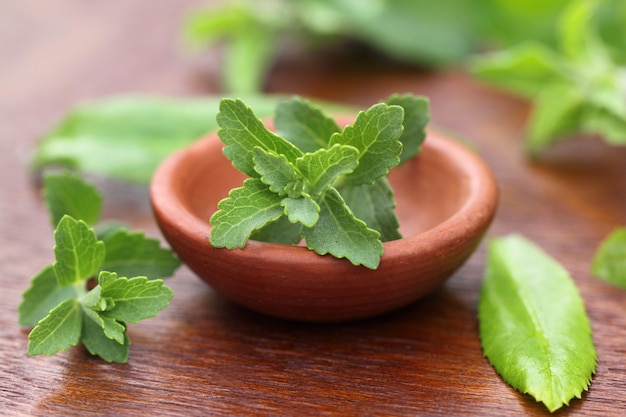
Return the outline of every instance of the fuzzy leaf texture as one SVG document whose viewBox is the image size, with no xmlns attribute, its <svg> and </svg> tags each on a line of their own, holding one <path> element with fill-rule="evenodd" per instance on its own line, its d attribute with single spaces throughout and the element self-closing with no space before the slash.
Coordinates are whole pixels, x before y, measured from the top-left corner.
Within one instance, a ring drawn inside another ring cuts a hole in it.
<svg viewBox="0 0 626 417">
<path fill-rule="evenodd" d="M 142 320 L 156 316 L 158 312 L 167 307 L 174 294 L 172 290 L 163 285 L 163 281 L 159 279 L 149 280 L 145 277 L 135 277 L 131 278 L 119 277 L 114 273 L 104 271 L 100 273 L 98 280 L 101 291 L 101 298 L 107 300 L 107 307 L 102 315 L 124 322 L 136 323 Z"/>
<path fill-rule="evenodd" d="M 400 155 L 402 151 L 402 143 L 398 140 L 402 133 L 403 129 L 404 109 L 399 106 L 388 106 L 382 102 L 371 107 L 366 111 L 359 112 L 353 125 L 346 126 L 342 132 L 334 134 L 331 138 L 329 145 L 341 144 L 352 146 L 359 151 L 359 163 L 356 169 L 350 174 L 345 176 L 344 181 L 348 184 L 358 185 L 363 184 L 371 184 L 379 178 L 388 174 L 389 170 L 400 163 Z"/>
<path fill-rule="evenodd" d="M 79 176 L 67 172 L 59 174 L 48 173 L 44 175 L 43 180 L 44 187 L 43 194 L 50 216 L 53 228 L 57 226 L 62 217 L 67 214 L 77 220 L 82 220 L 89 224 L 93 224 L 99 221 L 101 212 L 102 202 L 102 197 L 100 193 L 93 185 L 82 180 Z"/>
<path fill-rule="evenodd" d="M 626 289 L 626 228 L 620 228 L 612 232 L 600 245 L 594 257 L 591 268 L 592 273 L 596 276 L 612 284 L 620 287 Z"/>
<path fill-rule="evenodd" d="M 282 155 L 278 155 L 272 152 L 267 151 L 259 147 L 255 147 L 253 151 L 253 158 L 254 168 L 258 173 L 262 182 L 268 186 L 271 191 L 282 196 L 288 196 L 292 198 L 299 198 L 305 190 L 304 187 L 305 183 L 301 175 L 297 172 L 292 164 Z"/>
<path fill-rule="evenodd" d="M 512 235 L 504 238 L 493 239 L 489 245 L 486 270 L 479 301 L 479 330 L 484 354 L 506 382 L 521 392 L 530 394 L 538 401 L 542 401 L 550 411 L 554 411 L 569 403 L 573 397 L 580 398 L 582 391 L 588 389 L 596 366 L 597 356 L 591 335 L 590 325 L 581 296 L 567 271 L 538 247 L 521 236 Z"/>
<path fill-rule="evenodd" d="M 23 299 L 19 307 L 19 324 L 22 326 L 33 327 L 42 319 L 47 316 L 50 311 L 62 302 L 69 298 L 76 297 L 76 289 L 72 286 L 60 287 L 56 274 L 52 265 L 49 265 L 33 278 L 31 285 L 27 291 L 23 294 Z"/>
<path fill-rule="evenodd" d="M 377 231 L 371 229 L 362 221 L 356 218 L 347 206 L 339 193 L 333 188 L 329 188 L 319 203 L 320 207 L 319 219 L 313 228 L 303 228 L 303 234 L 308 248 L 321 255 L 330 254 L 338 258 L 346 258 L 355 265 L 363 265 L 371 269 L 377 269 L 383 250 L 383 246 L 379 239 L 380 235 Z"/>
<path fill-rule="evenodd" d="M 56 244 L 54 250 L 56 260 L 54 264 L 54 269 L 60 286 L 65 287 L 95 276 L 102 264 L 105 254 L 105 249 L 103 241 L 98 241 L 94 232 L 83 220 L 76 220 L 69 216 L 65 215 L 61 220 L 54 232 L 54 236 Z"/>
<path fill-rule="evenodd" d="M 398 139 L 402 144 L 402 151 L 400 156 L 401 164 L 412 158 L 419 153 L 422 143 L 426 137 L 426 126 L 430 120 L 429 101 L 426 97 L 419 96 L 415 96 L 411 94 L 393 95 L 385 102 L 389 105 L 396 105 L 402 107 L 404 111 L 403 124 L 403 130 L 401 135 Z"/>
<path fill-rule="evenodd" d="M 386 177 L 377 179 L 373 184 L 363 185 L 346 185 L 339 188 L 339 190 L 346 203 L 356 217 L 362 220 L 371 228 L 377 231 L 381 234 L 380 239 L 384 242 L 402 238 L 402 236 L 399 231 L 399 221 L 395 213 L 396 204 L 393 191 Z"/>
<path fill-rule="evenodd" d="M 296 166 L 305 179 L 308 186 L 307 191 L 314 197 L 318 197 L 341 176 L 353 172 L 358 165 L 359 151 L 352 146 L 336 144 L 327 149 L 320 149 L 312 153 L 308 153 L 296 160 Z"/>
<path fill-rule="evenodd" d="M 253 231 L 261 228 L 268 223 L 275 221 L 283 215 L 282 197 L 270 191 L 267 185 L 257 178 L 249 178 L 244 181 L 243 186 L 230 191 L 229 196 L 218 203 L 219 210 L 211 216 L 210 221 L 212 227 L 210 239 L 211 244 L 216 247 L 224 247 L 228 249 L 243 247 Z"/>
<path fill-rule="evenodd" d="M 79 302 L 75 299 L 71 298 L 62 302 L 48 313 L 49 314 L 38 323 L 29 334 L 28 354 L 32 356 L 41 354 L 50 355 L 66 350 L 71 346 L 77 345 L 80 339 L 82 323 L 82 315 Z"/>
<path fill-rule="evenodd" d="M 115 272 L 120 276 L 145 276 L 151 279 L 170 277 L 180 265 L 180 261 L 173 255 L 172 251 L 161 247 L 159 240 L 147 237 L 141 232 L 131 232 L 124 229 L 120 229 L 115 232 L 108 234 L 103 241 L 106 248 L 106 253 L 101 268 L 103 270 Z"/>
<path fill-rule="evenodd" d="M 233 163 L 236 168 L 250 177 L 258 177 L 259 175 L 254 168 L 254 149 L 257 147 L 286 157 L 289 162 L 294 163 L 298 157 L 302 156 L 302 152 L 294 145 L 268 130 L 263 123 L 248 106 L 238 99 L 223 99 L 220 104 L 220 110 L 217 115 L 218 133 L 221 140 L 225 145 L 223 152 Z"/>
<path fill-rule="evenodd" d="M 292 99 L 279 102 L 276 108 L 275 125 L 278 134 L 295 145 L 304 153 L 311 153 L 316 151 L 321 148 L 327 148 L 329 140 L 334 133 L 340 132 L 340 129 L 334 119 L 325 115 L 319 107 L 313 105 L 308 101 L 297 98 Z"/>
</svg>

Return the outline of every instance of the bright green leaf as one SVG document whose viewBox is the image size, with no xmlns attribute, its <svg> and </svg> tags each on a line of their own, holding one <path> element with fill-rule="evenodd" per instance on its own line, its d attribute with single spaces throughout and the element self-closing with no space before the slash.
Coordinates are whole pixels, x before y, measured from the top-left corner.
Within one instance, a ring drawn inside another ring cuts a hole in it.
<svg viewBox="0 0 626 417">
<path fill-rule="evenodd" d="M 251 234 L 250 239 L 261 241 L 288 244 L 298 244 L 302 239 L 301 235 L 302 227 L 302 223 L 291 223 L 287 216 L 283 215 L 277 220 L 266 225 L 260 229 L 255 231 Z"/>
<path fill-rule="evenodd" d="M 331 118 L 325 115 L 319 107 L 313 105 L 308 101 L 297 98 L 279 102 L 276 108 L 275 125 L 278 134 L 295 145 L 304 153 L 314 152 L 321 148 L 327 148 L 331 136 L 335 133 L 340 132 L 340 129 L 335 121 Z"/>
<path fill-rule="evenodd" d="M 352 146 L 359 151 L 359 165 L 351 174 L 345 176 L 346 183 L 355 184 L 368 184 L 387 174 L 391 168 L 399 164 L 402 145 L 398 139 L 402 135 L 404 112 L 401 106 L 389 106 L 380 102 L 364 112 L 359 113 L 353 125 L 346 126 L 342 132 L 332 135 L 330 145 L 340 144 Z"/>
<path fill-rule="evenodd" d="M 345 204 L 341 196 L 332 186 L 325 193 L 321 201 L 319 219 L 313 228 L 303 228 L 303 234 L 308 248 L 321 255 L 330 254 L 338 258 L 346 258 L 355 265 L 363 265 L 371 269 L 377 269 L 383 250 L 383 246 L 379 239 L 380 235 L 377 231 L 371 229 L 362 221 L 356 218 Z"/>
<path fill-rule="evenodd" d="M 43 178 L 44 187 L 43 192 L 47 207 L 50 213 L 52 227 L 56 227 L 61 218 L 66 214 L 78 220 L 82 220 L 89 224 L 95 224 L 100 218 L 102 203 L 102 197 L 98 190 L 91 184 L 82 180 L 79 176 L 66 172 L 61 174 L 49 173 L 45 174 Z"/>
<path fill-rule="evenodd" d="M 626 289 L 626 228 L 621 228 L 614 231 L 601 243 L 594 257 L 591 268 L 592 273 L 596 276 L 613 284 Z"/>
<path fill-rule="evenodd" d="M 574 283 L 565 269 L 535 245 L 520 236 L 513 235 L 505 238 L 493 239 L 489 246 L 486 271 L 479 302 L 479 328 L 484 354 L 504 380 L 523 393 L 527 393 L 544 403 L 549 410 L 553 411 L 567 404 L 574 397 L 580 398 L 582 391 L 588 388 L 596 366 L 597 357 L 591 336 L 591 329 L 582 299 Z"/>
<path fill-rule="evenodd" d="M 125 332 L 124 335 L 123 344 L 118 343 L 117 341 L 106 336 L 103 328 L 100 323 L 89 318 L 84 318 L 82 329 L 81 342 L 92 355 L 96 355 L 109 362 L 126 363 L 128 359 L 129 352 L 130 340 Z"/>
<path fill-rule="evenodd" d="M 92 277 L 97 273 L 104 258 L 105 254 L 104 242 L 97 240 L 94 231 L 82 220 L 76 220 L 66 215 L 60 221 L 54 233 L 55 240 L 56 244 L 54 250 L 56 260 L 54 264 L 54 269 L 60 286 L 65 287 Z"/>
<path fill-rule="evenodd" d="M 71 346 L 77 345 L 81 336 L 82 317 L 79 302 L 75 299 L 70 298 L 62 302 L 56 307 L 49 312 L 49 314 L 38 323 L 29 334 L 28 354 L 32 356 L 41 354 L 50 355 L 66 350 Z"/>
<path fill-rule="evenodd" d="M 472 72 L 482 80 L 525 97 L 533 98 L 544 88 L 555 82 L 561 82 L 564 78 L 562 63 L 557 54 L 544 45 L 529 42 L 520 44 L 508 50 L 494 52 L 474 58 L 471 62 L 470 68 Z"/>
<path fill-rule="evenodd" d="M 402 107 L 404 111 L 403 126 L 404 128 L 399 140 L 402 144 L 402 152 L 400 156 L 401 164 L 412 158 L 419 153 L 420 147 L 426 136 L 426 127 L 430 119 L 429 106 L 429 102 L 428 98 L 409 94 L 403 95 L 392 95 L 385 103 L 389 105 L 396 105 Z"/>
<path fill-rule="evenodd" d="M 286 157 L 289 162 L 294 163 L 296 159 L 302 155 L 301 151 L 294 145 L 268 130 L 264 124 L 244 102 L 238 99 L 223 99 L 220 104 L 220 110 L 217 116 L 217 122 L 219 126 L 218 133 L 220 138 L 225 145 L 223 152 L 231 160 L 236 168 L 251 177 L 259 177 L 258 173 L 255 171 L 253 158 L 255 146 Z"/>
<path fill-rule="evenodd" d="M 398 239 L 402 237 L 398 230 L 399 226 L 399 221 L 395 214 L 396 203 L 394 198 L 393 191 L 387 179 L 384 176 L 372 184 L 366 185 L 348 185 L 342 186 L 339 190 L 346 203 L 356 217 L 362 220 L 371 228 L 379 232 L 381 241 L 388 241 Z"/>
<path fill-rule="evenodd" d="M 529 120 L 529 131 L 526 144 L 528 151 L 533 155 L 538 153 L 550 145 L 564 138 L 564 136 L 573 132 L 580 128 L 583 113 L 584 99 L 579 90 L 570 86 L 557 84 L 545 87 L 540 94 L 537 99 Z"/>
<path fill-rule="evenodd" d="M 80 104 L 69 110 L 62 120 L 38 143 L 32 166 L 37 170 L 47 166 L 62 165 L 82 172 L 100 176 L 148 184 L 154 171 L 161 161 L 173 152 L 195 141 L 199 138 L 216 129 L 217 125 L 214 116 L 218 111 L 221 97 L 213 96 L 198 98 L 176 98 L 152 96 L 113 96 Z M 261 116 L 270 116 L 279 97 L 263 95 L 246 96 L 246 102 Z"/>
<path fill-rule="evenodd" d="M 282 197 L 270 191 L 266 185 L 256 178 L 250 178 L 244 181 L 243 186 L 230 191 L 229 196 L 218 203 L 219 210 L 211 216 L 210 221 L 212 227 L 210 239 L 211 244 L 216 247 L 224 247 L 231 249 L 244 246 L 251 233 L 267 224 L 276 220 L 283 215 L 284 210 L 281 204 Z"/>
<path fill-rule="evenodd" d="M 287 195 L 292 198 L 299 198 L 304 191 L 304 180 L 300 174 L 295 170 L 293 165 L 289 162 L 285 156 L 276 154 L 265 150 L 259 147 L 255 147 L 253 151 L 253 156 L 254 168 L 258 173 L 262 182 L 268 186 L 271 191 L 282 196 Z"/>
<path fill-rule="evenodd" d="M 312 227 L 317 221 L 319 217 L 320 207 L 312 198 L 304 194 L 301 198 L 286 198 L 281 201 L 282 206 L 283 205 L 285 214 L 291 223 L 300 223 L 307 227 Z"/>
<path fill-rule="evenodd" d="M 590 1 L 572 1 L 563 14 L 559 25 L 560 33 L 561 49 L 568 58 L 576 60 L 585 58 L 585 52 L 587 48 L 590 34 L 590 29 L 594 2 Z"/>
<path fill-rule="evenodd" d="M 103 242 L 106 248 L 106 254 L 100 269 L 115 272 L 121 276 L 145 276 L 151 279 L 169 277 L 180 266 L 180 262 L 171 251 L 160 246 L 160 242 L 156 239 L 147 237 L 141 232 L 130 232 L 124 229 L 120 229 L 106 237 Z"/>
<path fill-rule="evenodd" d="M 51 310 L 65 300 L 76 296 L 75 288 L 71 286 L 67 287 L 60 287 L 53 267 L 49 265 L 33 278 L 30 288 L 23 294 L 23 299 L 19 307 L 19 324 L 23 326 L 34 326 L 42 319 L 48 315 Z"/>
<path fill-rule="evenodd" d="M 321 194 L 341 176 L 352 172 L 358 167 L 360 154 L 358 150 L 352 146 L 336 144 L 327 149 L 323 148 L 312 153 L 308 153 L 296 160 L 296 166 L 306 180 L 308 186 L 308 190 L 311 196 L 316 197 Z"/>
<path fill-rule="evenodd" d="M 125 333 L 126 329 L 125 325 L 114 319 L 89 308 L 83 308 L 82 310 L 84 315 L 83 320 L 86 321 L 92 321 L 103 330 L 104 335 L 108 338 L 122 345 L 125 343 L 126 337 Z"/>
<path fill-rule="evenodd" d="M 113 301 L 113 307 L 101 313 L 104 316 L 113 318 L 119 321 L 135 323 L 148 318 L 155 317 L 157 313 L 167 307 L 174 294 L 172 290 L 163 284 L 161 279 L 149 280 L 145 277 L 137 277 L 131 278 L 119 277 L 114 273 L 103 271 L 98 277 L 102 297 Z"/>
</svg>

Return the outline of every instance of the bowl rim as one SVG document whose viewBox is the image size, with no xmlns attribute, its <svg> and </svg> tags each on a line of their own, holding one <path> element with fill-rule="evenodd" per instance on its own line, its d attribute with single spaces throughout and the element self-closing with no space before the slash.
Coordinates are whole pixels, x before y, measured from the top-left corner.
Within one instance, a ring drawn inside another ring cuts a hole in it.
<svg viewBox="0 0 626 417">
<path fill-rule="evenodd" d="M 440 242 L 436 245 L 455 245 L 470 229 L 482 229 L 485 223 L 489 224 L 495 212 L 498 198 L 497 184 L 491 171 L 475 151 L 451 136 L 428 127 L 426 139 L 422 145 L 424 149 L 432 148 L 447 155 L 470 182 L 468 186 L 469 191 L 466 199 L 455 212 L 442 222 L 422 232 L 391 241 L 383 242 L 384 251 L 378 269 L 384 268 L 385 260 L 390 257 L 405 257 L 421 249 L 433 250 L 433 242 Z M 150 186 L 150 196 L 152 207 L 158 221 L 165 218 L 187 237 L 216 250 L 228 250 L 221 248 L 214 248 L 208 241 L 212 229 L 208 219 L 201 219 L 181 202 L 173 185 L 184 173 L 183 164 L 188 161 L 189 154 L 203 154 L 207 152 L 222 151 L 223 145 L 215 131 L 186 147 L 173 153 L 162 162 L 154 173 Z M 283 263 L 292 256 L 298 256 L 301 263 L 347 261 L 330 256 L 321 256 L 307 247 L 249 240 L 244 247 L 228 251 L 246 257 L 253 256 L 254 252 L 262 249 L 262 256 L 274 258 L 267 261 Z M 274 251 L 281 254 L 273 256 Z"/>
</svg>

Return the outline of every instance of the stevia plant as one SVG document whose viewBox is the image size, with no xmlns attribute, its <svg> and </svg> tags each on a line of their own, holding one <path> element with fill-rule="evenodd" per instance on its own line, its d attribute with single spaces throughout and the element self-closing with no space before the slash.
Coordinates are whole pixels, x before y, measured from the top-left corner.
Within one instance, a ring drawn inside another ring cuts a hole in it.
<svg viewBox="0 0 626 417">
<path fill-rule="evenodd" d="M 395 213 L 395 200 L 387 176 L 390 170 L 418 154 L 429 118 L 427 98 L 410 95 L 396 95 L 359 113 L 353 123 L 341 129 L 334 119 L 324 114 L 321 109 L 299 98 L 283 101 L 277 107 L 275 121 L 276 133 L 270 131 L 243 101 L 236 99 L 223 99 L 217 116 L 218 134 L 225 146 L 223 151 L 237 169 L 249 176 L 241 187 L 231 190 L 228 197 L 218 204 L 219 209 L 211 218 L 212 229 L 210 240 L 213 246 L 232 249 L 244 246 L 249 238 L 291 244 L 304 240 L 308 248 L 321 255 L 330 254 L 338 258 L 346 258 L 355 265 L 363 265 L 374 270 L 378 267 L 383 250 L 382 242 L 400 238 L 399 223 Z"/>
</svg>

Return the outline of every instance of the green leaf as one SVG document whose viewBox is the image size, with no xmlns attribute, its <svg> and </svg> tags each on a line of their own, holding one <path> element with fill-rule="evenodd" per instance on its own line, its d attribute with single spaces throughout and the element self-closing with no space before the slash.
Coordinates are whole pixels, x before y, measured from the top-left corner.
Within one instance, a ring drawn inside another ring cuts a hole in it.
<svg viewBox="0 0 626 417">
<path fill-rule="evenodd" d="M 271 191 L 282 196 L 288 195 L 289 197 L 296 198 L 300 196 L 304 190 L 305 181 L 300 174 L 295 170 L 293 165 L 289 162 L 285 156 L 276 154 L 265 150 L 256 146 L 253 150 L 253 156 L 254 168 L 258 173 L 262 182 L 267 185 Z"/>
<path fill-rule="evenodd" d="M 429 102 L 428 98 L 409 94 L 403 95 L 392 95 L 385 103 L 389 105 L 396 105 L 402 107 L 404 111 L 403 126 L 404 128 L 399 140 L 402 144 L 402 152 L 400 156 L 401 164 L 412 158 L 419 153 L 421 145 L 426 136 L 426 127 L 430 119 L 429 106 Z"/>
<path fill-rule="evenodd" d="M 398 230 L 399 226 L 399 221 L 395 214 L 396 203 L 394 198 L 393 191 L 386 177 L 379 179 L 372 184 L 366 185 L 345 185 L 338 189 L 348 206 L 356 217 L 362 220 L 371 228 L 378 231 L 381 235 L 380 238 L 382 242 L 398 239 L 402 237 Z"/>
<path fill-rule="evenodd" d="M 584 98 L 576 87 L 565 85 L 558 84 L 545 87 L 536 100 L 529 121 L 529 131 L 526 146 L 531 155 L 535 155 L 550 145 L 564 138 L 568 134 L 577 130 L 580 126 L 583 115 Z"/>
<path fill-rule="evenodd" d="M 154 171 L 161 161 L 173 152 L 195 141 L 202 136 L 216 129 L 217 125 L 214 116 L 219 108 L 221 96 L 211 96 L 199 98 L 176 98 L 152 96 L 130 96 L 120 95 L 82 103 L 69 110 L 60 122 L 38 143 L 32 164 L 35 169 L 60 165 L 99 176 L 148 184 Z M 246 97 L 246 101 L 260 116 L 270 116 L 279 97 L 252 95 Z"/>
<path fill-rule="evenodd" d="M 594 257 L 591 268 L 592 274 L 612 284 L 620 287 L 626 289 L 626 228 L 621 228 L 615 230 L 606 238 L 601 243 Z"/>
<path fill-rule="evenodd" d="M 32 356 L 41 354 L 50 355 L 66 350 L 71 346 L 78 344 L 81 334 L 82 318 L 79 302 L 75 299 L 67 299 L 49 312 L 49 314 L 38 323 L 29 334 L 28 354 Z"/>
<path fill-rule="evenodd" d="M 346 145 L 335 144 L 327 149 L 320 149 L 312 153 L 308 153 L 304 155 L 296 160 L 296 166 L 300 172 L 306 179 L 308 192 L 315 198 L 319 196 L 341 176 L 353 172 L 359 163 L 359 152 L 356 148 Z"/>
<path fill-rule="evenodd" d="M 338 258 L 346 258 L 355 265 L 363 265 L 371 269 L 377 269 L 383 250 L 383 246 L 379 239 L 380 234 L 376 231 L 368 228 L 366 224 L 354 216 L 343 200 L 341 196 L 333 187 L 327 189 L 321 201 L 319 219 L 313 228 L 303 228 L 303 234 L 308 248 L 321 255 L 330 254 Z"/>
<path fill-rule="evenodd" d="M 553 411 L 568 403 L 574 397 L 580 398 L 582 391 L 588 388 L 596 366 L 597 357 L 591 336 L 591 329 L 582 299 L 574 283 L 565 269 L 534 244 L 519 236 L 514 235 L 505 238 L 495 239 L 490 242 L 486 270 L 479 301 L 479 328 L 484 354 L 504 380 L 523 393 L 527 393 L 544 403 L 549 410 Z"/>
<path fill-rule="evenodd" d="M 389 106 L 380 102 L 364 112 L 359 113 L 353 125 L 345 127 L 343 131 L 332 136 L 330 141 L 330 145 L 340 144 L 349 145 L 359 150 L 359 165 L 351 174 L 345 176 L 346 183 L 353 184 L 368 184 L 387 174 L 391 168 L 399 164 L 402 145 L 397 139 L 402 135 L 404 112 L 401 106 Z"/>
<path fill-rule="evenodd" d="M 53 266 L 49 265 L 33 278 L 31 285 L 27 291 L 23 294 L 23 299 L 19 307 L 19 324 L 22 326 L 34 326 L 42 319 L 48 315 L 51 310 L 65 300 L 76 296 L 76 292 L 74 287 L 61 287 L 58 282 Z"/>
<path fill-rule="evenodd" d="M 305 195 L 299 198 L 286 198 L 281 201 L 282 206 L 283 205 L 285 214 L 291 223 L 300 223 L 307 227 L 312 227 L 317 221 L 319 217 L 320 207 L 311 197 Z"/>
<path fill-rule="evenodd" d="M 565 79 L 563 72 L 564 70 L 562 62 L 557 54 L 543 44 L 526 42 L 507 50 L 494 52 L 479 56 L 470 61 L 470 68 L 473 74 L 489 83 L 525 97 L 533 98 L 544 88 L 556 82 L 560 82 Z"/>
<path fill-rule="evenodd" d="M 264 226 L 260 229 L 255 231 L 251 234 L 250 239 L 261 241 L 288 244 L 298 244 L 302 239 L 301 235 L 302 227 L 302 223 L 291 223 L 287 216 L 282 215 L 279 219 Z"/>
<path fill-rule="evenodd" d="M 149 279 L 162 278 L 171 276 L 180 265 L 180 261 L 174 255 L 171 250 L 162 247 L 157 239 L 147 237 L 141 232 L 130 232 L 124 228 L 106 236 L 103 242 L 106 248 L 106 254 L 100 269 L 115 272 L 121 276 L 145 276 Z"/>
<path fill-rule="evenodd" d="M 81 342 L 92 355 L 96 355 L 109 362 L 126 363 L 128 359 L 129 352 L 130 340 L 125 332 L 124 337 L 123 344 L 118 343 L 117 341 L 106 336 L 105 332 L 99 321 L 95 321 L 90 318 L 83 318 Z"/>
<path fill-rule="evenodd" d="M 92 321 L 101 328 L 106 337 L 122 345 L 126 342 L 126 329 L 125 325 L 110 317 L 108 317 L 96 311 L 89 308 L 83 308 L 84 321 Z"/>
<path fill-rule="evenodd" d="M 591 21 L 594 1 L 579 0 L 570 3 L 563 14 L 559 25 L 561 49 L 568 58 L 576 60 L 586 58 L 585 55 L 588 46 L 589 37 L 591 34 L 590 27 L 593 25 Z"/>
<path fill-rule="evenodd" d="M 210 221 L 212 227 L 210 239 L 211 244 L 216 247 L 224 247 L 228 249 L 233 249 L 237 247 L 243 247 L 252 232 L 277 219 L 283 215 L 284 210 L 281 204 L 282 197 L 270 191 L 266 185 L 256 178 L 249 178 L 244 181 L 243 186 L 230 191 L 229 196 L 218 203 L 219 210 L 211 216 Z"/>
<path fill-rule="evenodd" d="M 55 227 L 64 215 L 68 215 L 78 220 L 82 220 L 89 224 L 97 223 L 100 218 L 102 203 L 102 197 L 98 190 L 91 184 L 84 181 L 78 176 L 70 173 L 65 172 L 60 174 L 46 173 L 43 178 L 44 185 L 43 194 L 50 214 L 52 226 Z"/>
<path fill-rule="evenodd" d="M 328 147 L 328 143 L 331 137 L 335 133 L 340 132 L 340 129 L 335 121 L 331 118 L 325 115 L 319 107 L 313 105 L 308 101 L 296 97 L 290 100 L 279 102 L 276 108 L 275 125 L 278 134 L 298 147 L 302 152 L 307 153 L 314 152 L 319 149 Z"/>
<path fill-rule="evenodd" d="M 163 284 L 163 280 L 149 280 L 145 277 L 137 277 L 131 278 L 119 277 L 114 273 L 104 271 L 100 273 L 98 280 L 101 287 L 101 297 L 111 300 L 108 303 L 113 307 L 102 312 L 102 316 L 113 318 L 119 321 L 135 323 L 148 318 L 155 317 L 157 313 L 167 307 L 174 294 L 172 290 Z"/>
<path fill-rule="evenodd" d="M 223 99 L 220 104 L 220 110 L 217 116 L 217 122 L 219 126 L 218 134 L 225 146 L 223 151 L 237 169 L 251 177 L 259 177 L 258 173 L 255 171 L 253 158 L 255 146 L 270 152 L 284 156 L 292 163 L 303 154 L 297 147 L 268 130 L 263 123 L 245 103 L 238 99 Z"/>
<path fill-rule="evenodd" d="M 54 266 L 54 270 L 58 280 L 59 286 L 66 287 L 94 276 L 98 271 L 106 253 L 103 241 L 98 241 L 93 230 L 82 220 L 76 220 L 66 215 L 60 221 L 54 233 L 55 243 L 54 251 L 56 259 Z"/>
</svg>

